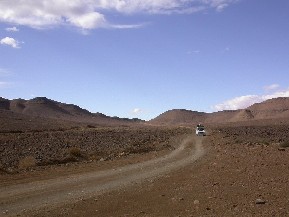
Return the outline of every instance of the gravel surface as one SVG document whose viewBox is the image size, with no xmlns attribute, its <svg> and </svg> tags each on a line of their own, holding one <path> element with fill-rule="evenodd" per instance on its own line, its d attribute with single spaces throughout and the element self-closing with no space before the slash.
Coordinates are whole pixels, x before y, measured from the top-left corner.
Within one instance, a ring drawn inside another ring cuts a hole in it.
<svg viewBox="0 0 289 217">
<path fill-rule="evenodd" d="M 141 182 L 118 188 L 76 201 L 58 206 L 48 206 L 44 209 L 31 212 L 27 211 L 20 215 L 24 216 L 100 216 L 104 217 L 117 216 L 222 216 L 289 216 L 289 202 L 288 198 L 289 192 L 288 182 L 289 178 L 289 149 L 284 145 L 288 139 L 289 125 L 243 126 L 225 126 L 208 129 L 209 135 L 203 139 L 203 144 L 206 154 L 197 161 L 193 163 L 153 178 L 146 178 Z M 163 150 L 130 155 L 110 161 L 106 161 L 89 164 L 82 163 L 69 165 L 63 168 L 53 167 L 46 170 L 21 172 L 13 175 L 6 174 L 1 177 L 7 187 L 17 183 L 30 183 L 32 178 L 36 180 L 58 177 L 61 171 L 67 171 L 68 175 L 78 174 L 82 171 L 103 170 L 118 168 L 124 165 L 134 164 L 151 159 L 156 155 L 163 153 Z M 3 212 L 4 216 L 9 214 L 9 209 L 7 214 Z"/>
</svg>

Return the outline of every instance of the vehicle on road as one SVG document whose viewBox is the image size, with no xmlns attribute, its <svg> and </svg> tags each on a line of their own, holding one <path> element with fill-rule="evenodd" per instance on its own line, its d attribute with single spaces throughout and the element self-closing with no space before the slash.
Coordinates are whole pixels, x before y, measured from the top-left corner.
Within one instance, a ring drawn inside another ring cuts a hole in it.
<svg viewBox="0 0 289 217">
<path fill-rule="evenodd" d="M 203 125 L 199 124 L 198 124 L 196 128 L 196 135 L 199 136 L 206 136 L 206 134 L 205 127 Z"/>
</svg>

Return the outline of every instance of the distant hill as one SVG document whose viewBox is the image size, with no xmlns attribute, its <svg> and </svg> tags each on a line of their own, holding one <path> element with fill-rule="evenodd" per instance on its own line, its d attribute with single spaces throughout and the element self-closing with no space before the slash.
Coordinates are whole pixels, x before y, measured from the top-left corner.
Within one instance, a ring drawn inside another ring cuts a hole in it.
<svg viewBox="0 0 289 217">
<path fill-rule="evenodd" d="M 141 124 L 145 123 L 151 125 L 181 125 L 194 126 L 199 123 L 210 124 L 235 123 L 252 123 L 255 121 L 268 121 L 279 122 L 284 120 L 289 122 L 289 98 L 280 98 L 270 99 L 261 103 L 257 103 L 245 109 L 222 111 L 211 113 L 207 113 L 181 109 L 175 109 L 167 111 L 155 118 L 146 122 L 139 119 L 132 119 L 107 116 L 101 113 L 92 113 L 76 105 L 63 103 L 52 100 L 45 97 L 38 97 L 30 100 L 18 99 L 10 100 L 0 97 L 0 130 L 16 129 L 19 125 L 21 129 L 56 128 L 60 126 L 65 126 L 63 127 L 80 125 L 105 126 L 117 126 L 124 125 Z"/>
<path fill-rule="evenodd" d="M 210 123 L 214 124 L 227 123 L 231 123 L 248 122 L 264 120 L 289 120 L 289 98 L 276 98 L 274 99 L 270 99 L 261 103 L 257 103 L 245 109 L 221 111 L 212 113 L 207 113 L 191 111 L 190 110 L 178 109 L 170 110 L 149 121 L 148 123 L 156 125 L 195 125 L 198 123 Z"/>
<path fill-rule="evenodd" d="M 251 112 L 254 117 L 254 119 L 260 119 L 285 118 L 289 118 L 289 98 L 287 97 L 279 97 L 281 98 L 270 99 L 261 103 L 257 103 L 247 108 L 251 111 Z"/>
<path fill-rule="evenodd" d="M 143 120 L 137 119 L 133 119 L 114 117 L 110 117 L 100 113 L 92 113 L 87 110 L 83 109 L 76 105 L 63 103 L 52 100 L 45 97 L 37 97 L 33 99 L 29 100 L 19 99 L 10 100 L 0 97 L 0 125 L 3 121 L 5 116 L 6 125 L 10 122 L 10 128 L 14 128 L 12 125 L 17 123 L 18 125 L 23 122 L 30 122 L 26 120 L 33 120 L 33 124 L 39 125 L 37 124 L 41 120 L 43 124 L 50 123 L 62 123 L 64 122 L 69 125 L 73 125 L 72 122 L 91 124 L 98 125 L 127 125 L 144 122 Z"/>
<path fill-rule="evenodd" d="M 149 121 L 150 124 L 163 125 L 170 125 L 187 124 L 191 124 L 197 122 L 204 122 L 207 116 L 207 114 L 202 112 L 193 111 L 182 109 L 172 109 L 174 110 L 170 110 L 163 113 L 157 117 Z"/>
</svg>

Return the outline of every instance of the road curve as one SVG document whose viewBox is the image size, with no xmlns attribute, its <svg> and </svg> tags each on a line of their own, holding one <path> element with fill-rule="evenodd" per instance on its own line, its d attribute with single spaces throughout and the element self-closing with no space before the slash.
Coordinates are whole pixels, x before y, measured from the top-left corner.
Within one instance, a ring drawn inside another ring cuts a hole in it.
<svg viewBox="0 0 289 217">
<path fill-rule="evenodd" d="M 99 195 L 105 192 L 130 185 L 168 173 L 192 163 L 201 157 L 205 153 L 202 143 L 202 138 L 191 135 L 183 139 L 177 148 L 169 154 L 162 157 L 144 162 L 108 170 L 67 176 L 43 181 L 39 181 L 26 184 L 22 184 L 0 187 L 0 216 L 5 213 L 5 216 L 14 215 L 20 213 L 25 210 L 36 210 L 48 206 L 56 206 L 68 203 L 72 203 L 77 201 L 82 198 L 87 198 L 93 196 Z"/>
</svg>

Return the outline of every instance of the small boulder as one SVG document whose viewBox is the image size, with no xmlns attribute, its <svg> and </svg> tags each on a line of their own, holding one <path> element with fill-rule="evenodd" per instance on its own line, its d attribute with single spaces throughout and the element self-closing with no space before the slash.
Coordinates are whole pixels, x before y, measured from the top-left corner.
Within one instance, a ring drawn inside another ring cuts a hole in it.
<svg viewBox="0 0 289 217">
<path fill-rule="evenodd" d="M 194 202 L 194 205 L 197 205 L 201 202 L 198 200 L 194 200 L 193 204 Z"/>
<path fill-rule="evenodd" d="M 257 200 L 256 198 L 255 204 L 265 204 L 267 202 L 265 200 L 258 198 Z"/>
<path fill-rule="evenodd" d="M 285 148 L 279 147 L 278 150 L 281 151 L 285 151 Z"/>
</svg>

